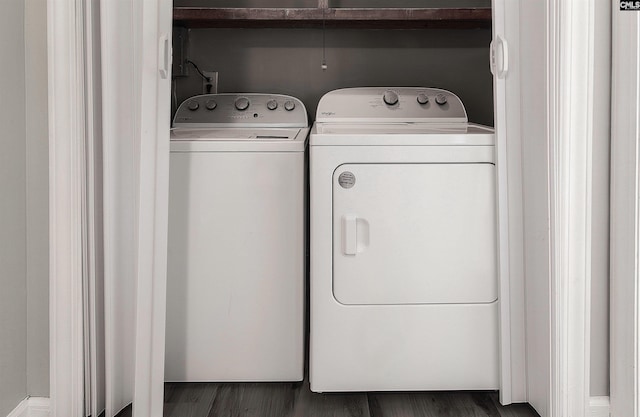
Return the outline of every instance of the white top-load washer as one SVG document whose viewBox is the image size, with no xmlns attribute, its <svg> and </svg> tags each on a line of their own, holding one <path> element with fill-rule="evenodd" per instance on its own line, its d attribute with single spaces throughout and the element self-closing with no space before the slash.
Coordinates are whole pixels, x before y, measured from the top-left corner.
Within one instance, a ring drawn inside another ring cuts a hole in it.
<svg viewBox="0 0 640 417">
<path fill-rule="evenodd" d="M 319 102 L 315 124 L 310 135 L 310 333 L 310 382 L 312 391 L 459 390 L 499 389 L 498 334 L 498 296 L 494 129 L 469 123 L 462 101 L 449 91 L 431 88 L 352 88 L 329 92 Z"/>
<path fill-rule="evenodd" d="M 305 153 L 309 128 L 306 109 L 302 102 L 292 97 L 272 94 L 217 94 L 192 97 L 180 105 L 175 116 L 170 145 L 170 177 L 166 349 L 165 380 L 170 381 L 298 381 L 303 379 L 304 336 L 306 180 Z"/>
</svg>

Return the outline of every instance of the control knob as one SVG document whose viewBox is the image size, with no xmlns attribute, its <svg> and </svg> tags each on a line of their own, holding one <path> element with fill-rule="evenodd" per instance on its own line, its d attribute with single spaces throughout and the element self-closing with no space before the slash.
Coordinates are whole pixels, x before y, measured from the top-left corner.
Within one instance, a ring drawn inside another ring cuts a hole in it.
<svg viewBox="0 0 640 417">
<path fill-rule="evenodd" d="M 284 104 L 284 106 L 285 110 L 290 111 L 294 110 L 295 108 L 295 102 L 291 100 L 287 100 Z"/>
<path fill-rule="evenodd" d="M 194 111 L 198 110 L 199 106 L 199 103 L 196 101 L 194 100 L 189 102 L 187 107 L 188 107 L 189 110 Z"/>
<path fill-rule="evenodd" d="M 216 101 L 212 100 L 208 100 L 205 104 L 205 106 L 208 110 L 212 111 L 213 110 L 217 107 L 217 105 Z"/>
<path fill-rule="evenodd" d="M 386 90 L 383 96 L 383 101 L 388 105 L 394 105 L 398 103 L 398 96 L 396 92 L 390 90 Z"/>
<path fill-rule="evenodd" d="M 275 110 L 278 106 L 278 104 L 276 100 L 269 100 L 267 103 L 267 108 L 270 110 Z"/>
<path fill-rule="evenodd" d="M 419 93 L 417 96 L 417 102 L 422 105 L 427 104 L 429 100 L 427 94 L 423 93 Z"/>
<path fill-rule="evenodd" d="M 443 105 L 447 103 L 447 98 L 445 94 L 439 93 L 438 95 L 437 93 L 435 100 L 438 105 Z"/>
<path fill-rule="evenodd" d="M 237 110 L 242 111 L 246 110 L 249 107 L 250 103 L 249 99 L 245 97 L 239 97 L 235 102 L 235 106 Z"/>
</svg>

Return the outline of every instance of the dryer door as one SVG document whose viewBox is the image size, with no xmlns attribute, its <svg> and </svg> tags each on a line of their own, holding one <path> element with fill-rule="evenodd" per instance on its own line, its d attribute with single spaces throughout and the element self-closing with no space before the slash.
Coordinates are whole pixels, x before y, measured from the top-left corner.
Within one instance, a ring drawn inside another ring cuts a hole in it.
<svg viewBox="0 0 640 417">
<path fill-rule="evenodd" d="M 487 163 L 446 163 L 440 164 L 343 164 L 334 171 L 333 187 L 333 296 L 342 304 L 418 304 L 461 303 L 490 303 L 497 299 L 495 186 L 495 165 Z"/>
</svg>

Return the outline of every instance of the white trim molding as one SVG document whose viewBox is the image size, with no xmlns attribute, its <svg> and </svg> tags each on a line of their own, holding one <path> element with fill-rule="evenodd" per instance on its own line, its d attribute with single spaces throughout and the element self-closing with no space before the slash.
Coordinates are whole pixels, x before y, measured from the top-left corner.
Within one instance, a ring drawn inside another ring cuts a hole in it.
<svg viewBox="0 0 640 417">
<path fill-rule="evenodd" d="M 590 396 L 590 338 L 591 270 L 592 145 L 594 44 L 594 0 L 570 0 L 561 2 L 548 1 L 549 58 L 547 91 L 549 95 L 548 112 L 549 127 L 551 259 L 551 396 L 549 417 L 575 417 L 587 415 Z"/>
<path fill-rule="evenodd" d="M 84 153 L 85 132 L 84 59 L 83 37 L 84 25 L 82 0 L 48 0 L 47 5 L 49 140 L 49 151 L 50 257 L 50 379 L 51 413 L 52 417 L 81 417 L 84 410 L 83 327 L 83 235 L 83 209 L 82 196 L 85 188 Z"/>
<path fill-rule="evenodd" d="M 50 402 L 49 398 L 43 397 L 28 397 L 19 403 L 17 407 L 8 414 L 7 417 L 50 417 Z"/>
<path fill-rule="evenodd" d="M 589 413 L 586 415 L 589 417 L 610 417 L 610 401 L 608 396 L 597 396 L 595 397 L 591 397 L 589 403 Z"/>
<path fill-rule="evenodd" d="M 8 417 L 28 417 L 29 415 L 29 397 L 27 397 L 18 404 L 7 416 Z"/>
<path fill-rule="evenodd" d="M 612 90 L 611 209 L 611 251 L 610 255 L 611 299 L 611 331 L 611 381 L 610 396 L 612 417 L 638 416 L 640 412 L 640 348 L 640 272 L 638 263 L 640 247 L 640 214 L 639 210 L 640 184 L 640 18 L 639 12 L 619 11 L 619 2 L 613 1 L 612 6 Z"/>
<path fill-rule="evenodd" d="M 28 402 L 28 417 L 50 417 L 50 402 L 49 398 L 43 397 L 29 397 Z"/>
<path fill-rule="evenodd" d="M 165 342 L 166 289 L 166 267 L 168 224 L 170 95 L 171 32 L 172 28 L 172 0 L 159 0 L 154 2 L 141 2 L 138 10 L 142 25 L 137 26 L 141 32 L 140 67 L 141 85 L 139 106 L 140 128 L 139 215 L 138 266 L 135 390 L 133 410 L 136 417 L 151 417 L 163 414 Z"/>
</svg>

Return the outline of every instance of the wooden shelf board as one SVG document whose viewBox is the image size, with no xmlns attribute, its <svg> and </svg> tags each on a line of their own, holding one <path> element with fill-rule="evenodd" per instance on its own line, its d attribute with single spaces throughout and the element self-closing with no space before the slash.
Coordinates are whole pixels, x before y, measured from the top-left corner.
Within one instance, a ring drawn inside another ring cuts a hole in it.
<svg viewBox="0 0 640 417">
<path fill-rule="evenodd" d="M 385 28 L 406 29 L 429 28 L 463 28 L 467 29 L 491 27 L 491 8 L 330 8 L 210 8 L 174 7 L 174 24 L 190 27 L 245 27 L 249 28 L 262 27 L 321 27 L 325 25 L 329 27 L 360 28 Z"/>
</svg>

